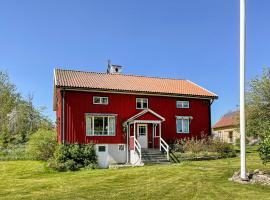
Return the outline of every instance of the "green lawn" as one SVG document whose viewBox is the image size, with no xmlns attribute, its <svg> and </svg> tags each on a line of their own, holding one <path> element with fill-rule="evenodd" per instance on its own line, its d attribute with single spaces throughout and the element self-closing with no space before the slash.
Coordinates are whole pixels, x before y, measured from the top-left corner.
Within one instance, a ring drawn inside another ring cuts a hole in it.
<svg viewBox="0 0 270 200">
<path fill-rule="evenodd" d="M 231 199 L 270 199 L 270 187 L 255 185 L 243 185 L 231 182 L 227 180 L 239 166 L 239 158 L 233 158 L 211 161 L 199 161 L 187 162 L 176 165 L 164 166 L 149 166 L 133 168 L 96 170 L 84 170 L 76 172 L 53 172 L 45 168 L 45 163 L 34 161 L 4 161 L 0 162 L 0 199 L 98 199 L 159 199 Z M 270 171 L 270 167 L 266 168 L 262 165 L 256 153 L 248 153 L 248 169 L 250 170 L 258 168 Z"/>
</svg>

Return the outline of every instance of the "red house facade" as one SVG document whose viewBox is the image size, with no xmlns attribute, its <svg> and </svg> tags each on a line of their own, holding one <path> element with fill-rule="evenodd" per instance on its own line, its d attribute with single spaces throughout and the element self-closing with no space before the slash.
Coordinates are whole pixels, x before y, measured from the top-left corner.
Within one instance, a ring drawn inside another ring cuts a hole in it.
<svg viewBox="0 0 270 200">
<path fill-rule="evenodd" d="M 211 105 L 214 99 L 218 96 L 188 80 L 182 80 L 162 78 L 127 75 L 121 74 L 121 66 L 109 65 L 107 73 L 83 72 L 77 71 L 56 69 L 54 73 L 54 109 L 56 112 L 57 136 L 59 143 L 95 143 L 97 153 L 100 166 L 105 167 L 111 164 L 118 163 L 142 164 L 142 159 L 141 155 L 143 150 L 148 149 L 157 149 L 168 154 L 169 150 L 168 144 L 173 143 L 177 138 L 192 137 L 199 137 L 203 134 L 211 134 Z"/>
</svg>

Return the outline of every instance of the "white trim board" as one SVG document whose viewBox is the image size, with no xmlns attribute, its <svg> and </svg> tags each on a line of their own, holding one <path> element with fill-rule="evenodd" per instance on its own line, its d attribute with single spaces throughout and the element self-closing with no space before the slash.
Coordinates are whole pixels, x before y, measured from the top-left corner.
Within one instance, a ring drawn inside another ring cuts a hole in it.
<svg viewBox="0 0 270 200">
<path fill-rule="evenodd" d="M 138 92 L 120 91 L 110 90 L 94 89 L 90 89 L 72 88 L 56 86 L 57 88 L 64 89 L 68 91 L 75 91 L 90 92 L 107 93 L 125 94 L 139 95 L 146 96 L 159 96 L 172 97 L 176 97 L 196 99 L 204 99 L 209 100 L 214 99 L 218 99 L 218 96 L 214 97 L 194 95 L 195 96 L 189 95 L 184 95 L 178 94 L 180 95 L 172 94 L 168 94 L 156 93 Z"/>
</svg>

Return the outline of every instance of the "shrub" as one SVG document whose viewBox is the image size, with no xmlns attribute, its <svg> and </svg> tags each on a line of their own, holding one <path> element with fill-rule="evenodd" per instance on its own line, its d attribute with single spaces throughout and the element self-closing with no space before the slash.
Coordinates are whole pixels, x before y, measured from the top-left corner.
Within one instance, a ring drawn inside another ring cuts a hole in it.
<svg viewBox="0 0 270 200">
<path fill-rule="evenodd" d="M 258 151 L 259 153 L 259 155 L 264 165 L 266 165 L 269 161 L 270 163 L 270 136 L 266 136 L 259 145 Z"/>
<path fill-rule="evenodd" d="M 50 130 L 43 129 L 39 129 L 37 132 L 30 136 L 29 142 L 28 142 L 26 147 L 26 151 L 28 154 L 32 159 L 43 160 L 47 161 L 48 159 L 52 157 L 56 147 L 56 134 L 54 131 Z"/>
<path fill-rule="evenodd" d="M 176 141 L 173 146 L 173 150 L 176 152 L 185 153 L 190 153 L 185 155 L 192 155 L 193 157 L 196 155 L 200 156 L 203 154 L 208 154 L 208 152 L 213 152 L 217 153 L 220 157 L 231 157 L 236 155 L 233 146 L 225 142 L 218 140 L 212 138 L 207 136 L 203 136 L 199 139 L 195 138 L 188 138 L 177 140 Z"/>
<path fill-rule="evenodd" d="M 24 160 L 29 159 L 29 157 L 27 153 L 26 155 L 25 146 L 23 145 L 17 145 L 11 146 L 11 144 L 8 148 L 0 147 L 0 160 Z"/>
<path fill-rule="evenodd" d="M 90 168 L 96 168 L 97 164 L 97 158 L 96 153 L 94 148 L 94 144 L 67 144 L 63 145 L 58 145 L 54 154 L 54 157 L 48 162 L 48 166 L 58 171 L 64 171 L 68 170 L 73 171 L 78 170 L 78 169 L 83 167 Z"/>
<path fill-rule="evenodd" d="M 232 145 L 223 141 L 216 139 L 217 140 L 213 140 L 213 151 L 217 152 L 222 157 L 231 157 L 236 156 L 236 153 Z"/>
</svg>

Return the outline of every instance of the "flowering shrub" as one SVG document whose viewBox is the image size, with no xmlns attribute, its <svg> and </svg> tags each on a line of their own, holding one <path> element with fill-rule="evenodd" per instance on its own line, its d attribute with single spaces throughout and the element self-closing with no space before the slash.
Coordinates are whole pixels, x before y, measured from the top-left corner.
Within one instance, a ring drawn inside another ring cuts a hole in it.
<svg viewBox="0 0 270 200">
<path fill-rule="evenodd" d="M 233 147 L 232 145 L 222 141 L 206 136 L 202 136 L 200 139 L 196 138 L 188 138 L 176 140 L 173 146 L 172 150 L 175 152 L 190 154 L 192 153 L 193 157 L 196 154 L 200 155 L 205 154 L 207 154 L 207 152 L 214 152 L 221 157 L 228 157 L 235 156 L 235 152 Z"/>
</svg>

